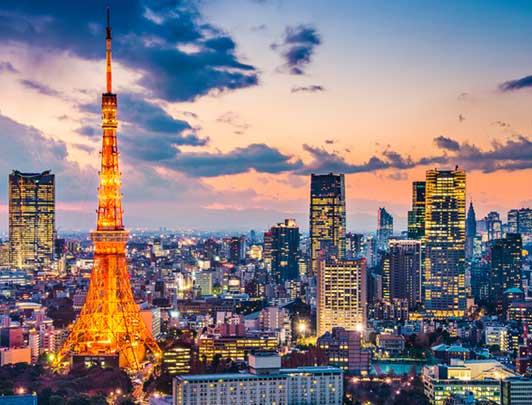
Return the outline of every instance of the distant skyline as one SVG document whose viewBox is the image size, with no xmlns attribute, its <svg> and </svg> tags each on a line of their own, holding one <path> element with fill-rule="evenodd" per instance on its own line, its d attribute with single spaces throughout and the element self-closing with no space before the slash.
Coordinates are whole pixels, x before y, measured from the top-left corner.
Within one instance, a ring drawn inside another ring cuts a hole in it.
<svg viewBox="0 0 532 405">
<path fill-rule="evenodd" d="M 379 206 L 393 214 L 396 233 L 406 229 L 406 216 L 411 204 L 411 182 L 424 179 L 426 169 L 463 167 L 467 172 L 467 203 L 473 199 L 478 220 L 494 209 L 505 219 L 508 210 L 532 205 L 532 5 L 525 1 L 458 1 L 442 3 L 399 0 L 393 2 L 274 0 L 180 0 L 174 9 L 165 3 L 136 0 L 111 0 L 115 89 L 118 95 L 119 145 L 123 175 L 124 221 L 128 228 L 227 230 L 264 229 L 287 218 L 295 218 L 302 229 L 308 231 L 310 173 L 346 173 L 347 231 L 375 231 Z M 105 86 L 104 56 L 105 0 L 77 4 L 63 0 L 48 2 L 21 0 L 0 5 L 0 143 L 0 229 L 7 230 L 7 182 L 10 171 L 39 172 L 50 169 L 56 174 L 57 229 L 94 229 L 100 134 L 100 96 Z"/>
</svg>

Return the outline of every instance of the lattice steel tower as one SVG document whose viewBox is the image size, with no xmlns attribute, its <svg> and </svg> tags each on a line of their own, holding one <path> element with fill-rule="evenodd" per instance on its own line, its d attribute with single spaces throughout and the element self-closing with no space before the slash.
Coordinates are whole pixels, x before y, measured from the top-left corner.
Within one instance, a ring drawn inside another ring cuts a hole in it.
<svg viewBox="0 0 532 405">
<path fill-rule="evenodd" d="M 121 179 L 118 162 L 119 154 L 117 146 L 117 95 L 112 93 L 111 42 L 110 14 L 107 8 L 106 61 L 106 73 L 107 91 L 102 96 L 102 119 L 103 137 L 102 141 L 100 181 L 98 192 L 97 230 L 90 233 L 94 246 L 94 263 L 85 304 L 70 334 L 55 359 L 55 368 L 59 369 L 70 365 L 72 358 L 103 362 L 107 358 L 118 358 L 118 365 L 129 370 L 139 370 L 149 350 L 155 358 L 160 358 L 161 351 L 141 316 L 138 305 L 135 303 L 130 283 L 126 259 L 126 243 L 129 237 L 122 220 L 123 212 L 121 204 Z"/>
</svg>

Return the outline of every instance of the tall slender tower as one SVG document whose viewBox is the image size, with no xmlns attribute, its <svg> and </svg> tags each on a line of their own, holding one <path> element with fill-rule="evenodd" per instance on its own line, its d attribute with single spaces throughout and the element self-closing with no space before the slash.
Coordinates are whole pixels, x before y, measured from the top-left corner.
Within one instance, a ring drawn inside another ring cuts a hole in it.
<svg viewBox="0 0 532 405">
<path fill-rule="evenodd" d="M 476 234 L 476 216 L 473 205 L 471 200 L 467 214 L 466 221 L 466 259 L 471 260 L 474 254 L 474 242 Z"/>
<path fill-rule="evenodd" d="M 453 170 L 441 171 L 436 169 L 427 171 L 426 180 L 425 237 L 425 307 L 428 314 L 437 319 L 445 319 L 449 317 L 464 317 L 466 306 L 465 273 L 465 260 L 466 172 L 457 168 Z"/>
<path fill-rule="evenodd" d="M 131 370 L 139 370 L 146 356 L 146 349 L 159 359 L 161 352 L 149 329 L 146 327 L 132 293 L 126 259 L 126 246 L 128 234 L 123 225 L 120 187 L 121 183 L 118 161 L 119 153 L 117 147 L 117 95 L 112 93 L 111 42 L 110 12 L 108 7 L 107 14 L 106 56 L 106 73 L 107 91 L 102 96 L 102 123 L 103 133 L 101 157 L 100 183 L 98 193 L 97 230 L 90 233 L 94 246 L 94 263 L 85 304 L 69 336 L 56 357 L 55 368 L 63 368 L 72 362 L 76 364 L 97 364 L 111 366 L 117 366 Z"/>
</svg>

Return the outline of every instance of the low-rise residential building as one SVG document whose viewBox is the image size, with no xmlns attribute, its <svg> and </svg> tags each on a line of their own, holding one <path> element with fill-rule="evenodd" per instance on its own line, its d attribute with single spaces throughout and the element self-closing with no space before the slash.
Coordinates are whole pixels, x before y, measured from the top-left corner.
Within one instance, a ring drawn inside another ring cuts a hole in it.
<svg viewBox="0 0 532 405">
<path fill-rule="evenodd" d="M 370 367 L 370 352 L 361 348 L 361 337 L 359 332 L 355 331 L 348 331 L 340 327 L 332 328 L 332 332 L 327 332 L 317 340 L 317 346 L 325 351 L 329 361 L 329 365 L 340 368 L 347 372 L 355 374 L 368 374 Z"/>
<path fill-rule="evenodd" d="M 405 339 L 402 335 L 380 334 L 376 336 L 376 344 L 378 348 L 382 353 L 394 355 L 400 353 L 404 350 L 405 346 Z"/>
</svg>

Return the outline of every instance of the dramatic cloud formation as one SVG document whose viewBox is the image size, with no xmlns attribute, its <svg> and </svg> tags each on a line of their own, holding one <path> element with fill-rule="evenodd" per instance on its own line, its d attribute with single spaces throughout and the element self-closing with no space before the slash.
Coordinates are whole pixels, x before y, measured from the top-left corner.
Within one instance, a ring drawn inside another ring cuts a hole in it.
<svg viewBox="0 0 532 405">
<path fill-rule="evenodd" d="M 444 151 L 444 154 L 425 157 L 416 160 L 409 156 L 404 156 L 397 152 L 387 149 L 382 152 L 380 156 L 373 156 L 363 163 L 355 164 L 347 162 L 345 158 L 335 153 L 329 152 L 323 148 L 304 145 L 303 149 L 312 156 L 312 161 L 295 172 L 301 175 L 307 175 L 311 173 L 326 172 L 360 173 L 377 171 L 389 169 L 408 169 L 420 166 L 425 166 L 434 164 L 451 166 L 458 165 L 468 170 L 476 170 L 488 173 L 503 170 L 509 171 L 527 169 L 532 168 L 532 141 L 523 135 L 503 141 L 493 141 L 490 149 L 486 150 L 467 142 L 461 143 L 451 138 L 440 136 L 433 139 L 436 146 Z"/>
<path fill-rule="evenodd" d="M 448 150 L 455 151 L 459 150 L 460 148 L 460 144 L 456 141 L 450 138 L 442 136 L 437 137 L 433 140 L 437 147 Z"/>
<path fill-rule="evenodd" d="M 282 43 L 278 44 L 276 43 L 272 44 L 272 49 L 279 50 L 285 61 L 285 67 L 291 75 L 301 75 L 305 73 L 305 67 L 310 63 L 316 47 L 322 43 L 321 38 L 315 27 L 308 25 L 299 25 L 294 27 L 287 27 L 284 36 Z"/>
<path fill-rule="evenodd" d="M 235 53 L 235 42 L 216 27 L 202 21 L 194 1 L 183 0 L 175 2 L 151 2 L 140 0 L 115 0 L 112 5 L 121 12 L 112 15 L 112 23 L 118 45 L 113 51 L 116 58 L 123 64 L 141 73 L 139 84 L 144 86 L 148 95 L 170 101 L 189 101 L 211 92 L 221 92 L 256 85 L 259 81 L 254 67 L 240 62 Z M 84 59 L 94 60 L 104 58 L 102 41 L 105 30 L 105 1 L 89 2 L 75 2 L 64 0 L 49 2 L 37 2 L 29 0 L 22 0 L 15 2 L 3 2 L 0 6 L 0 35 L 5 43 L 23 43 L 58 53 L 66 51 Z"/>
<path fill-rule="evenodd" d="M 199 137 L 188 122 L 174 118 L 158 105 L 144 99 L 140 95 L 132 93 L 125 93 L 118 96 L 119 110 L 119 118 L 125 130 L 120 130 L 120 147 L 125 153 L 139 161 L 152 162 L 172 158 L 176 155 L 179 146 L 205 146 L 209 139 Z M 89 137 L 100 135 L 99 124 L 100 117 L 98 103 L 80 105 L 80 110 L 87 113 L 88 120 L 95 124 L 81 127 L 78 132 Z"/>
<path fill-rule="evenodd" d="M 212 177 L 242 173 L 244 173 L 252 169 L 258 172 L 271 173 L 278 173 L 296 170 L 302 166 L 302 162 L 288 155 L 283 154 L 278 150 L 263 144 L 252 144 L 245 147 L 238 148 L 226 153 L 210 153 L 206 152 L 188 153 L 180 153 L 175 158 L 159 163 L 167 167 L 189 175 L 195 177 Z"/>
<path fill-rule="evenodd" d="M 532 87 L 532 75 L 528 75 L 530 76 L 526 76 L 519 79 L 507 81 L 503 83 L 499 86 L 499 89 L 505 92 L 517 90 L 529 87 Z"/>
<path fill-rule="evenodd" d="M 57 184 L 58 201 L 71 201 L 75 198 L 79 198 L 85 195 L 87 185 L 93 185 L 92 190 L 96 189 L 96 177 L 94 173 L 90 176 L 83 172 L 76 163 L 69 161 L 66 146 L 63 142 L 48 138 L 35 128 L 21 124 L 0 114 L 0 141 L 2 145 L 2 159 L 0 159 L 0 172 L 4 174 L 0 178 L 0 195 L 5 202 L 7 191 L 7 174 L 14 170 L 18 170 L 26 172 L 40 172 L 46 169 L 50 169 L 62 179 Z"/>
<path fill-rule="evenodd" d="M 313 93 L 326 91 L 324 87 L 320 85 L 311 85 L 309 86 L 296 86 L 291 89 L 292 94 L 293 93 Z"/>
</svg>

